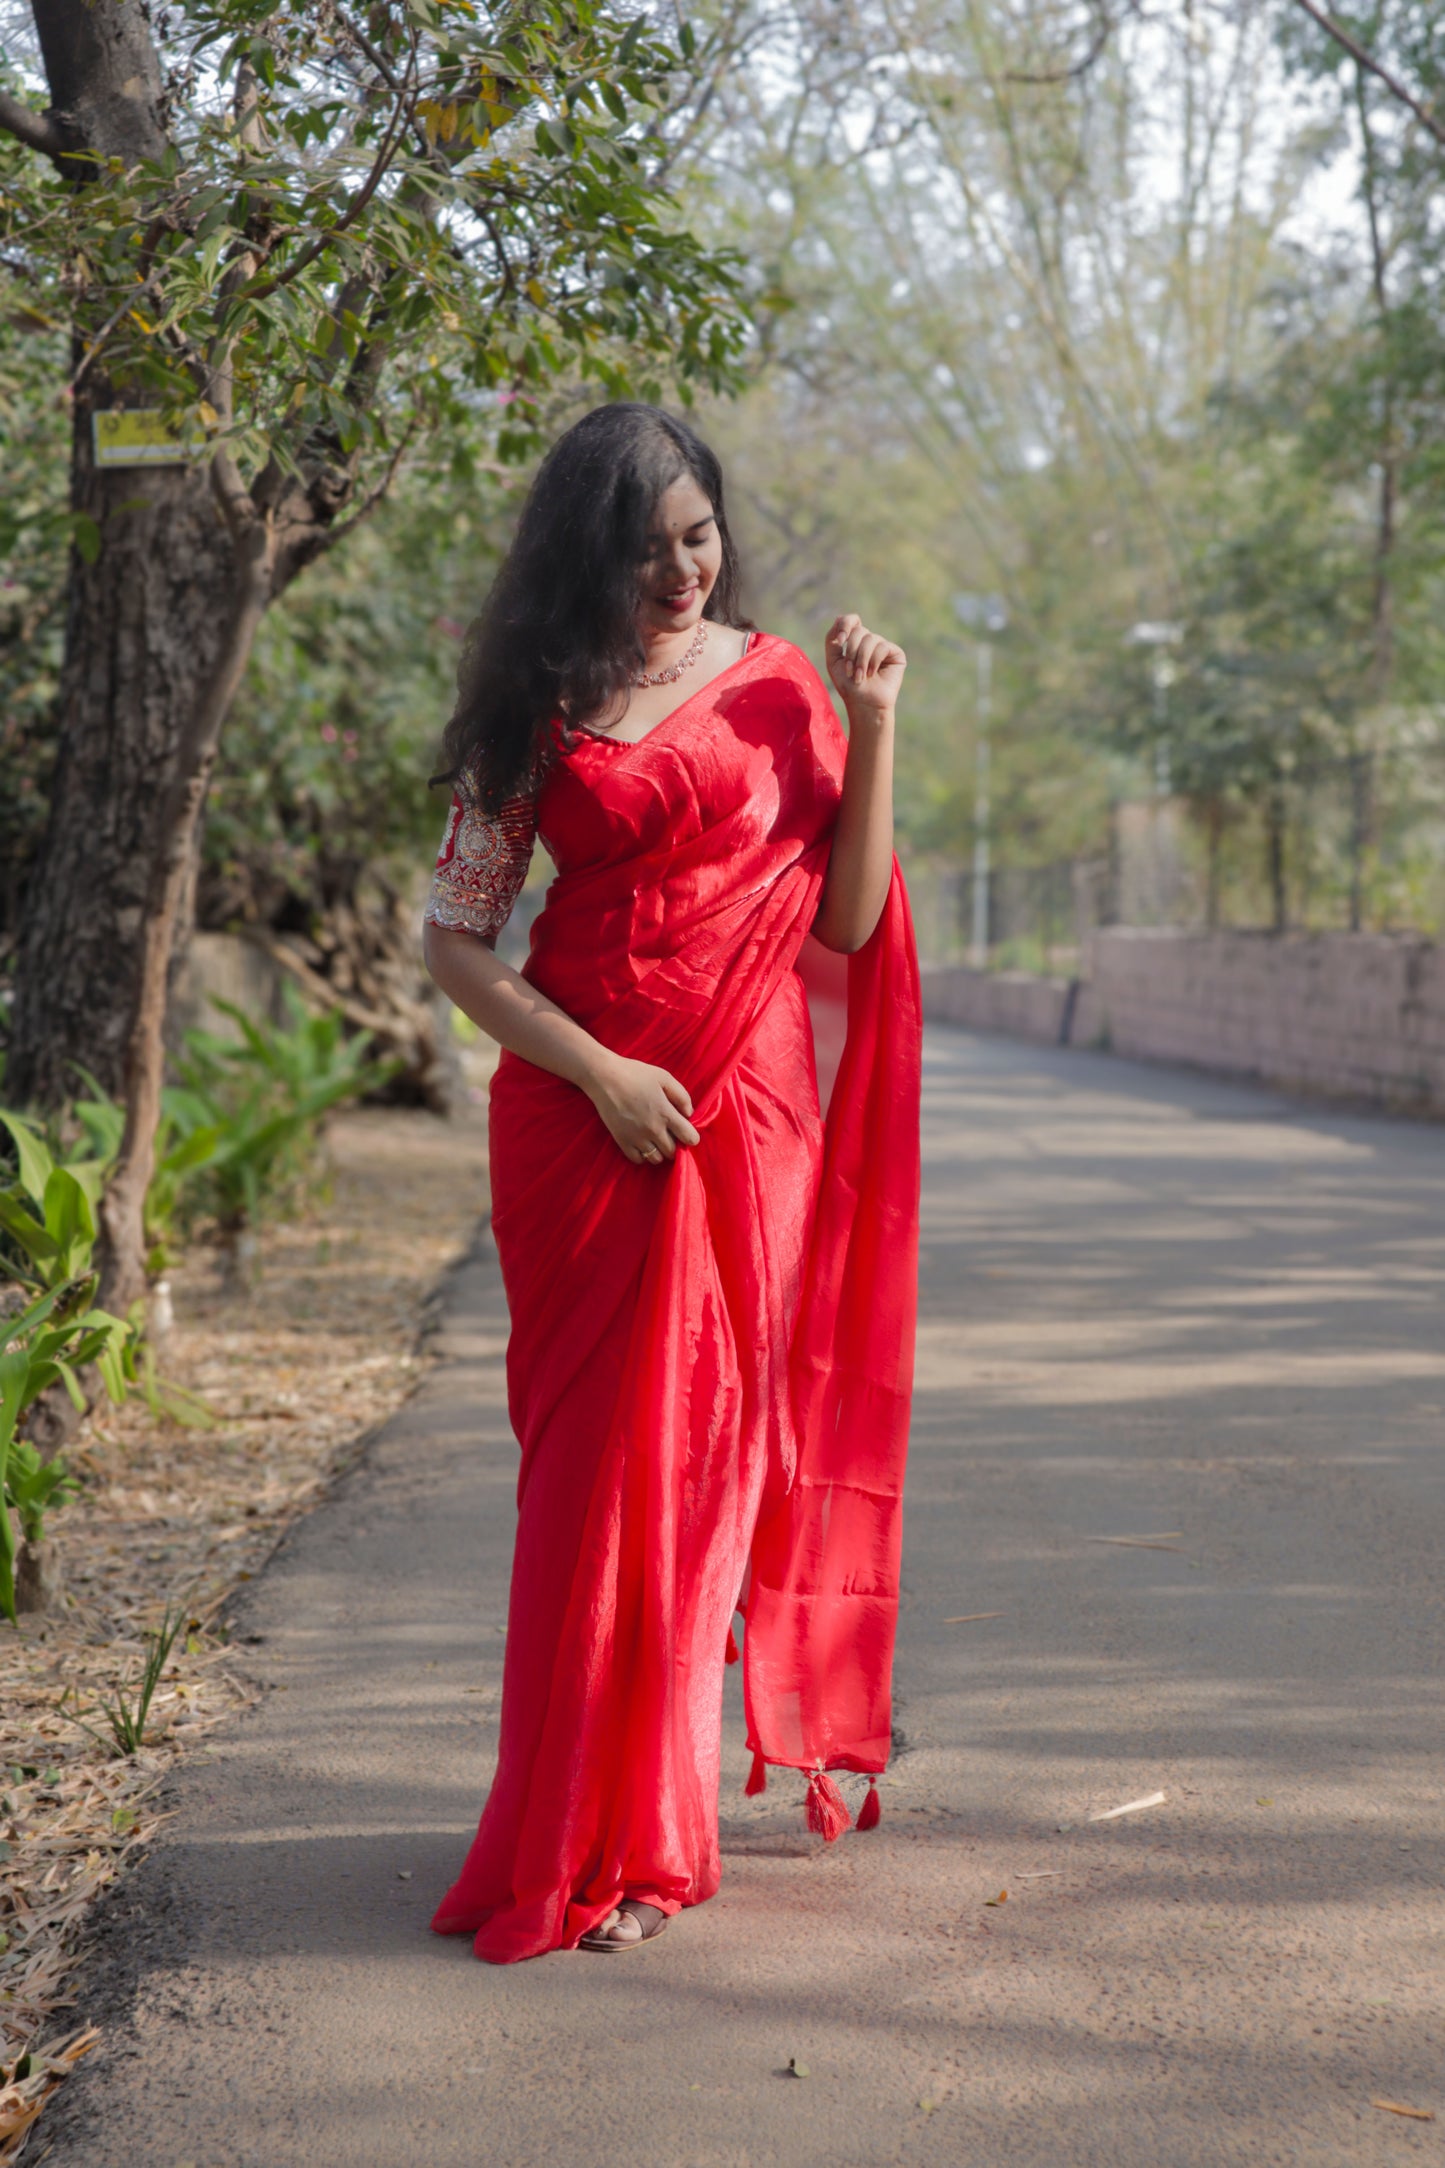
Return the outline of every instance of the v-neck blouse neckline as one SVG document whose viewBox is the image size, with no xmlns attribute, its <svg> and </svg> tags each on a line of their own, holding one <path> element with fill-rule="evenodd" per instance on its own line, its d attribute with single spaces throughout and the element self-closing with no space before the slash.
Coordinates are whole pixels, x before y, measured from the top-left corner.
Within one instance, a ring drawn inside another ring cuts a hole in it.
<svg viewBox="0 0 1445 2168">
<path fill-rule="evenodd" d="M 639 738 L 632 740 L 616 738 L 607 733 L 594 731 L 584 725 L 577 726 L 579 736 L 617 751 L 635 751 L 648 744 L 660 732 L 667 729 L 692 706 L 755 654 L 759 645 L 767 636 L 752 628 L 747 634 L 747 643 L 741 655 L 679 703 Z"/>
</svg>

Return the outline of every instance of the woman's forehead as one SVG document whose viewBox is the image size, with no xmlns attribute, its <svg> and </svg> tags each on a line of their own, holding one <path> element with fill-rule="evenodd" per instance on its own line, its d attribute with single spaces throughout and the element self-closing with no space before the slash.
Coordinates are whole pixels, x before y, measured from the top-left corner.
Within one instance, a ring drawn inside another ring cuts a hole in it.
<svg viewBox="0 0 1445 2168">
<path fill-rule="evenodd" d="M 653 533 L 671 534 L 683 531 L 713 516 L 713 506 L 707 494 L 690 474 L 683 474 L 670 484 L 658 501 L 650 526 Z"/>
</svg>

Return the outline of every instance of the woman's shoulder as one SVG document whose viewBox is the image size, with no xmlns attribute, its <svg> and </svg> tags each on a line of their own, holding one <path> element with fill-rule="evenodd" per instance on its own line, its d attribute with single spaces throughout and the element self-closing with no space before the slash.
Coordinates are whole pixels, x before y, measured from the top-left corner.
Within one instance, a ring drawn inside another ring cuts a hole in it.
<svg viewBox="0 0 1445 2168">
<path fill-rule="evenodd" d="M 825 721 L 836 724 L 836 713 L 830 688 L 812 660 L 805 651 L 783 636 L 764 632 L 755 632 L 746 657 L 766 664 L 771 675 L 788 681 L 805 697 L 815 725 Z"/>
<path fill-rule="evenodd" d="M 821 681 L 815 666 L 805 651 L 783 636 L 751 627 L 745 659 L 769 659 L 774 665 L 801 679 Z"/>
</svg>

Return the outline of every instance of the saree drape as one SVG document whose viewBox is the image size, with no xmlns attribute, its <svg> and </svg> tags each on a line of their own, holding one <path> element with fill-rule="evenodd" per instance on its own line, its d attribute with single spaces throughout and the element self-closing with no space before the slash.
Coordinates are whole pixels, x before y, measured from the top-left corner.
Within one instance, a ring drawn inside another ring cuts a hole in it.
<svg viewBox="0 0 1445 2168">
<path fill-rule="evenodd" d="M 631 1164 L 576 1087 L 504 1053 L 490 1093 L 493 1223 L 511 1314 L 507 1389 L 522 1460 L 497 1770 L 471 1851 L 432 1925 L 473 1935 L 478 1956 L 502 1963 L 572 1944 L 628 1893 L 673 1911 L 711 1896 L 719 1883 L 717 1808 L 723 1665 L 731 1618 L 750 1563 L 743 1651 L 749 1742 L 760 1765 L 876 1772 L 886 1767 L 916 1289 L 920 1008 L 913 934 L 898 868 L 878 930 L 848 965 L 847 1035 L 825 1125 L 819 1115 L 810 1026 L 796 959 L 820 900 L 847 746 L 823 683 L 797 649 L 768 636 L 636 745 L 583 737 L 552 768 L 538 805 L 539 829 L 559 869 L 533 930 L 526 977 L 610 1048 L 666 1068 L 689 1088 L 702 1141 L 661 1168 Z"/>
</svg>

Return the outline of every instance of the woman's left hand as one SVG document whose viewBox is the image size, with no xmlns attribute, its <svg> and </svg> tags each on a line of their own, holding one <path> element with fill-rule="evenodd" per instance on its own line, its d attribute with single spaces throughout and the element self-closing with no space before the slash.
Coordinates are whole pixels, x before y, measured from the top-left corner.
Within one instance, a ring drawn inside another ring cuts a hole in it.
<svg viewBox="0 0 1445 2168">
<path fill-rule="evenodd" d="M 855 613 L 839 615 L 828 632 L 825 653 L 830 678 L 851 718 L 880 720 L 894 711 L 906 667 L 906 656 L 900 646 L 867 629 Z"/>
</svg>

